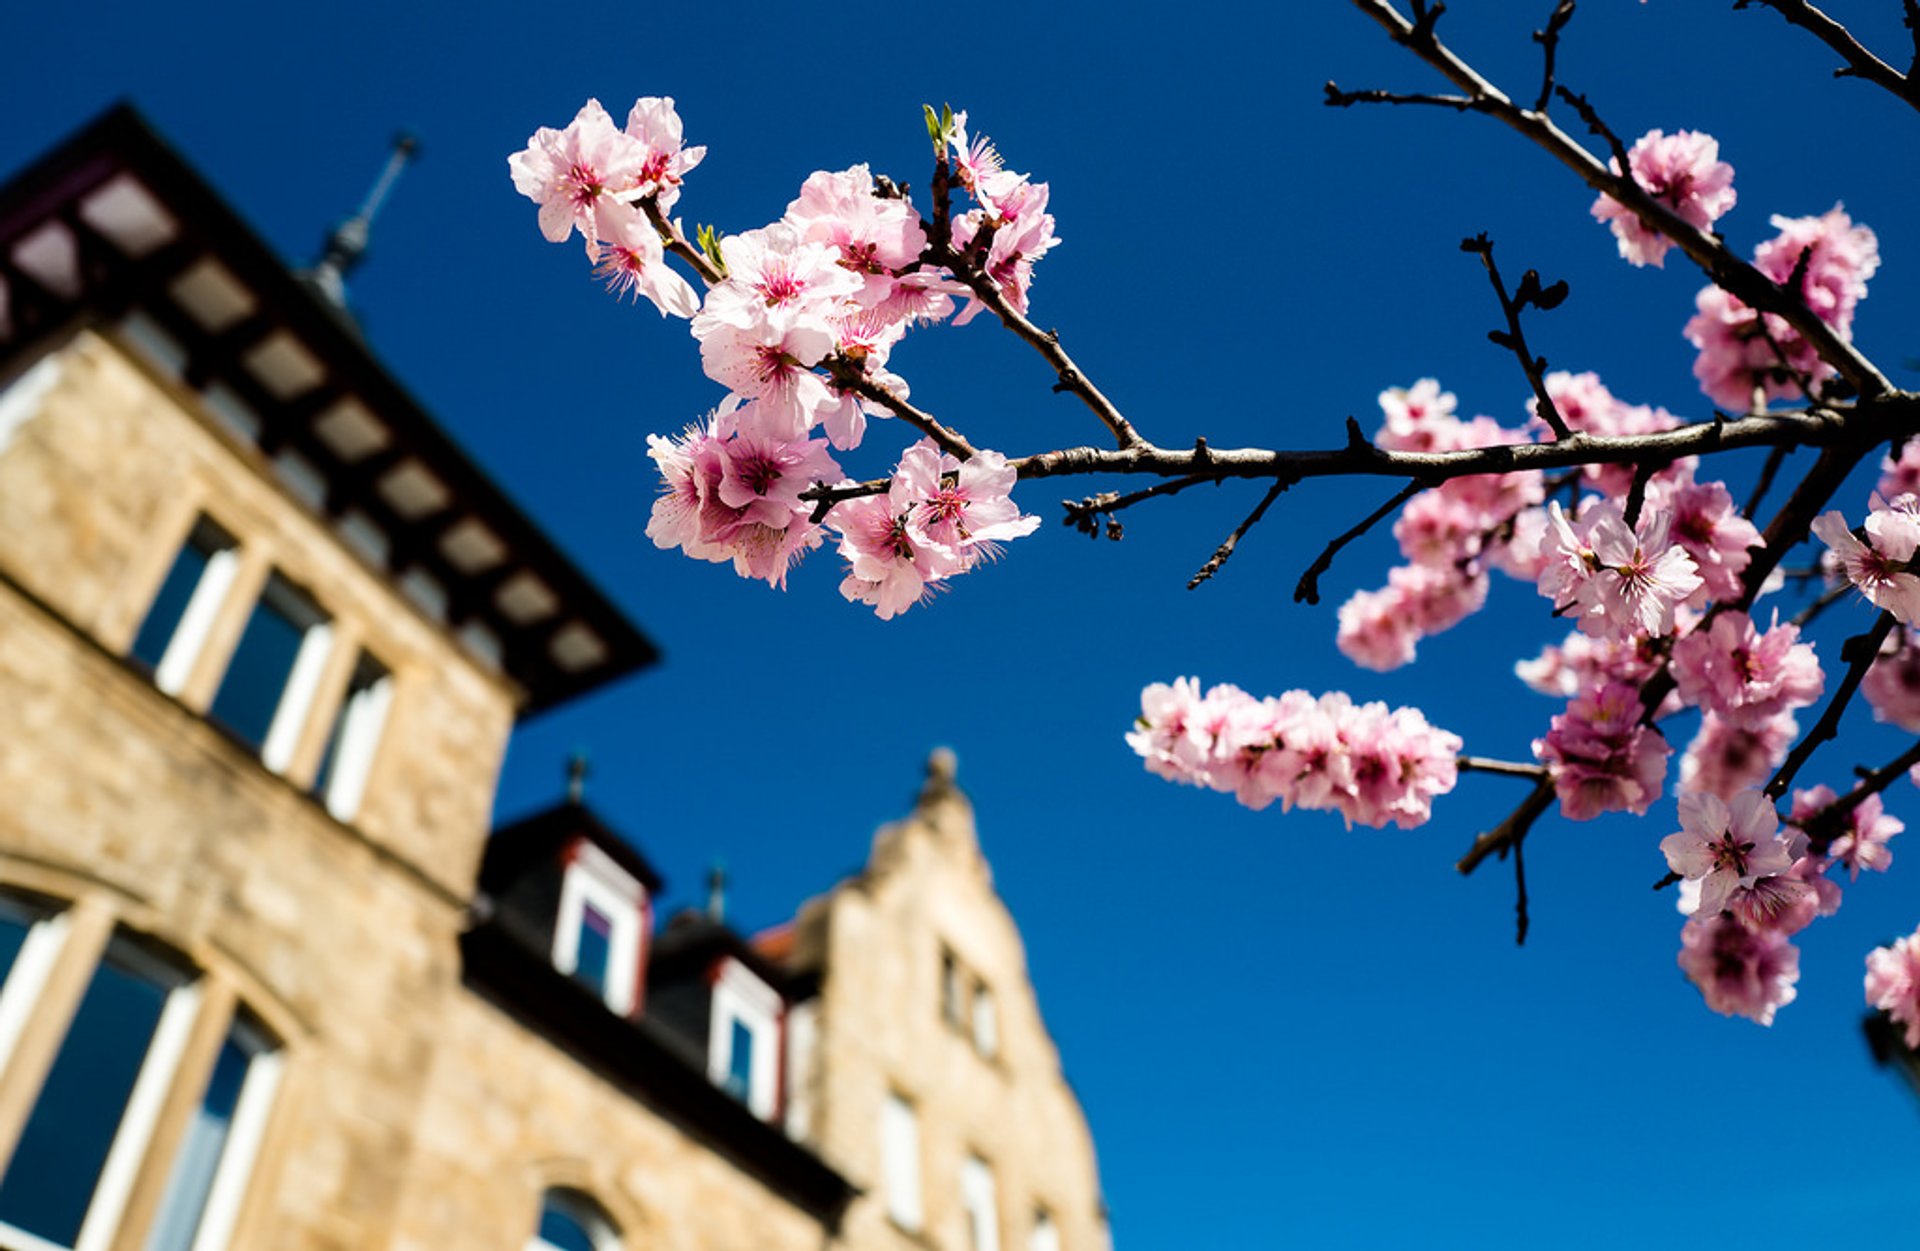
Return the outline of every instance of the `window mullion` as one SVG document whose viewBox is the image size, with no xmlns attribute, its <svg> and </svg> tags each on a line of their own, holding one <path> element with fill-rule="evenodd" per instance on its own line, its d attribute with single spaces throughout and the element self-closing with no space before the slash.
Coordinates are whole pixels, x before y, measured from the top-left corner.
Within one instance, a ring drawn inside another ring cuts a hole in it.
<svg viewBox="0 0 1920 1251">
<path fill-rule="evenodd" d="M 219 604 L 194 655 L 189 674 L 182 675 L 180 688 L 171 692 L 190 708 L 203 711 L 210 706 L 257 601 L 265 587 L 272 570 L 272 554 L 265 543 L 251 542 L 236 549 L 236 564 L 223 600 Z"/>
<path fill-rule="evenodd" d="M 144 1154 L 145 1162 L 131 1181 L 117 1229 L 107 1246 L 113 1251 L 138 1251 L 142 1248 L 171 1174 L 172 1162 L 229 1030 L 237 1001 L 233 989 L 222 978 L 203 976 L 197 984 L 197 1009 L 174 1062 L 162 1101 L 155 1108 Z M 133 1124 L 134 1109 L 131 1103 L 113 1152 L 117 1155 Z M 160 1048 L 158 1034 L 140 1081 L 147 1082 Z M 80 1251 L 84 1251 L 93 1226 L 93 1213 L 83 1229 Z M 111 1154 L 106 1169 L 110 1172 L 115 1161 Z M 175 991 L 175 1001 L 188 990 Z"/>
<path fill-rule="evenodd" d="M 23 984 L 23 992 L 37 991 L 29 1002 L 13 1001 L 12 978 L 5 993 L 7 1013 L 20 1010 L 25 1014 L 0 1073 L 0 1177 L 4 1175 L 39 1094 L 112 933 L 115 922 L 110 908 L 98 897 L 88 897 L 49 921 L 58 942 L 35 986 Z"/>
</svg>

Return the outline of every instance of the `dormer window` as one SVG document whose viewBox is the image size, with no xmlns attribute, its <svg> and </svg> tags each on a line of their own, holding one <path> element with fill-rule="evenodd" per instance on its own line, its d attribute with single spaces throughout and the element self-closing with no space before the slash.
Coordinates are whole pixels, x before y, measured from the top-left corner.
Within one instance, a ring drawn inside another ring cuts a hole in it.
<svg viewBox="0 0 1920 1251">
<path fill-rule="evenodd" d="M 570 850 L 561 889 L 552 956 L 556 967 L 595 991 L 615 1014 L 631 1017 L 638 1008 L 647 903 L 645 888 L 600 849 L 581 839 Z"/>
<path fill-rule="evenodd" d="M 749 970 L 740 960 L 729 957 L 720 962 L 713 986 L 708 1054 L 710 1079 L 744 1103 L 761 1120 L 771 1120 L 777 1112 L 780 1034 L 784 1004 L 778 992 Z"/>
</svg>

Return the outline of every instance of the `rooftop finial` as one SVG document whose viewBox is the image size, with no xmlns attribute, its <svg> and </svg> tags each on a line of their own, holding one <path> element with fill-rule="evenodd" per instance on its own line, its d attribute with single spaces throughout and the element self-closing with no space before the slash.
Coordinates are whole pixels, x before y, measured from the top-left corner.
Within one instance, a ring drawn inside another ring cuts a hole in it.
<svg viewBox="0 0 1920 1251">
<path fill-rule="evenodd" d="M 569 757 L 567 765 L 567 777 L 566 796 L 569 803 L 577 806 L 583 803 L 585 794 L 586 781 L 590 771 L 588 755 L 584 749 L 576 749 Z"/>
<path fill-rule="evenodd" d="M 707 916 L 709 920 L 719 924 L 725 921 L 725 892 L 727 880 L 727 874 L 724 861 L 716 859 L 710 868 L 707 879 L 708 891 Z"/>
<path fill-rule="evenodd" d="M 386 164 L 356 213 L 336 226 L 327 239 L 322 258 L 306 275 L 316 288 L 338 307 L 345 309 L 345 278 L 361 261 L 367 248 L 371 224 L 405 166 L 419 150 L 418 140 L 404 132 L 396 135 Z"/>
<path fill-rule="evenodd" d="M 957 767 L 957 756 L 951 748 L 943 746 L 934 748 L 929 755 L 926 766 L 926 774 L 919 800 L 923 805 L 948 794 L 956 789 Z"/>
</svg>

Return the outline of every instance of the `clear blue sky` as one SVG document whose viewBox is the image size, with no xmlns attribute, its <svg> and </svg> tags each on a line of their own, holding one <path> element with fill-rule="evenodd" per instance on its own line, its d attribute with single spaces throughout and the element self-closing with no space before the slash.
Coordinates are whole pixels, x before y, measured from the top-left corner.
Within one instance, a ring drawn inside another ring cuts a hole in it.
<svg viewBox="0 0 1920 1251">
<path fill-rule="evenodd" d="M 1671 797 L 1646 820 L 1546 821 L 1528 845 L 1535 934 L 1515 951 L 1505 866 L 1463 881 L 1451 869 L 1476 831 L 1518 798 L 1517 783 L 1471 778 L 1416 831 L 1346 831 L 1325 814 L 1255 813 L 1148 777 L 1121 742 L 1142 684 L 1186 673 L 1260 690 L 1343 688 L 1421 705 L 1476 751 L 1521 759 L 1556 707 L 1519 686 L 1511 662 L 1556 632 L 1531 589 L 1503 582 L 1474 626 L 1423 645 L 1421 664 L 1383 679 L 1353 670 L 1332 648 L 1333 609 L 1353 588 L 1380 584 L 1384 538 L 1351 550 L 1325 582 L 1328 604 L 1296 606 L 1288 592 L 1305 563 L 1391 488 L 1377 482 L 1300 487 L 1285 497 L 1216 582 L 1188 594 L 1184 580 L 1259 495 L 1254 486 L 1193 493 L 1128 515 L 1123 543 L 1091 543 L 1057 525 L 1056 501 L 1082 483 L 1034 484 L 1019 494 L 1048 524 L 1001 563 L 890 625 L 842 602 L 832 553 L 817 554 L 784 596 L 655 548 L 642 534 L 653 493 L 648 431 L 672 432 L 716 402 L 692 342 L 649 308 L 614 305 L 587 278 L 577 248 L 546 245 L 504 160 L 536 126 L 564 124 L 589 94 L 619 114 L 641 93 L 677 96 L 691 140 L 712 147 L 680 210 L 736 232 L 775 218 L 811 170 L 866 161 L 906 182 L 926 184 L 923 101 L 967 107 L 1015 167 L 1051 183 L 1063 245 L 1039 267 L 1033 302 L 1089 371 L 1154 439 L 1328 446 L 1388 386 L 1435 374 L 1465 410 L 1519 421 L 1527 388 L 1507 357 L 1484 342 L 1496 318 L 1478 263 L 1455 249 L 1484 229 L 1513 273 L 1536 264 L 1574 296 L 1529 329 L 1554 366 L 1597 370 L 1620 396 L 1702 416 L 1680 332 L 1701 279 L 1675 254 L 1665 271 L 1629 270 L 1586 214 L 1591 197 L 1553 164 L 1487 120 L 1434 110 L 1328 111 L 1321 83 L 1423 89 L 1436 81 L 1342 5 L 628 6 L 544 11 L 500 5 L 29 5 L 7 15 L 13 69 L 0 79 L 0 168 L 19 164 L 117 98 L 129 98 L 293 262 L 361 198 L 397 127 L 420 134 L 425 159 L 405 177 L 352 284 L 376 349 L 429 408 L 663 646 L 660 668 L 536 722 L 515 739 L 501 794 L 506 815 L 551 801 L 570 750 L 585 746 L 596 763 L 591 797 L 670 879 L 674 899 L 697 895 L 706 864 L 723 856 L 732 869 L 734 918 L 769 925 L 858 865 L 875 826 L 905 810 L 935 744 L 957 751 L 997 882 L 1024 929 L 1047 1018 L 1089 1111 L 1120 1247 L 1891 1246 L 1920 1226 L 1920 1103 L 1869 1063 L 1857 1029 L 1863 952 L 1920 922 L 1920 828 L 1896 840 L 1893 873 L 1850 890 L 1844 909 L 1805 934 L 1800 998 L 1770 1030 L 1711 1015 L 1673 966 L 1679 918 L 1649 890 Z M 1830 57 L 1771 14 L 1661 1 L 1587 4 L 1562 47 L 1563 80 L 1592 94 L 1617 127 L 1706 129 L 1738 171 L 1739 207 L 1720 224 L 1742 250 L 1769 235 L 1768 213 L 1818 213 L 1838 200 L 1880 232 L 1886 262 L 1856 320 L 1859 338 L 1900 383 L 1919 382 L 1915 116 L 1873 88 L 1829 80 Z M 919 333 L 895 355 L 918 400 L 1009 455 L 1095 439 L 1100 431 L 988 317 L 964 329 Z M 1481 65 L 1530 95 L 1538 65 L 1526 35 L 1552 5 L 1460 2 L 1442 27 Z M 1904 35 L 1894 2 L 1833 5 L 1898 61 Z M 1807 778 L 1841 781 L 1853 757 L 1821 756 Z M 882 470 L 884 429 L 849 467 Z M 1891 805 L 1920 827 L 1920 800 L 1904 785 Z"/>
</svg>

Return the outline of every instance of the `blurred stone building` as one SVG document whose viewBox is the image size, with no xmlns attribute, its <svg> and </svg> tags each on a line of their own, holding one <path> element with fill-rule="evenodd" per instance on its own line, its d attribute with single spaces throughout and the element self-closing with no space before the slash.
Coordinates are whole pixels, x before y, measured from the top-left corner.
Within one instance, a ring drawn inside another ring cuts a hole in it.
<svg viewBox="0 0 1920 1251">
<path fill-rule="evenodd" d="M 0 1247 L 12 1251 L 220 1251 L 237 1248 L 445 1251 L 1104 1251 L 1107 1239 L 1091 1140 L 1033 996 L 1017 928 L 995 892 L 949 761 L 936 757 L 916 811 L 878 835 L 866 871 L 804 905 L 792 923 L 750 940 L 711 912 L 655 923 L 660 880 L 641 852 L 575 798 L 488 835 L 495 777 L 514 722 L 650 664 L 649 642 L 454 445 L 372 355 L 338 301 L 340 265 L 296 277 L 135 115 L 113 111 L 0 189 L 0 968 Z"/>
</svg>

